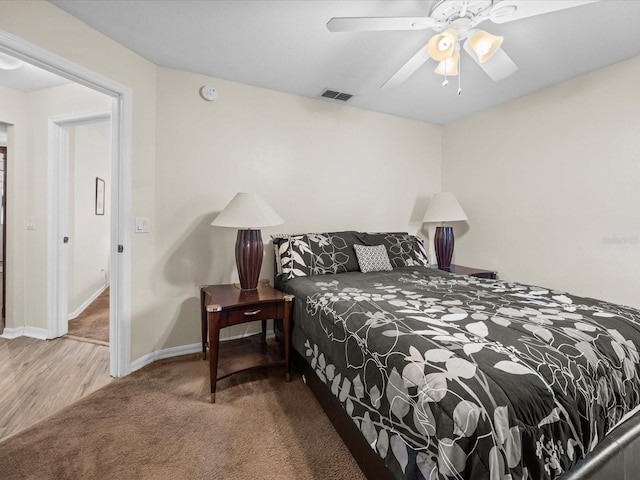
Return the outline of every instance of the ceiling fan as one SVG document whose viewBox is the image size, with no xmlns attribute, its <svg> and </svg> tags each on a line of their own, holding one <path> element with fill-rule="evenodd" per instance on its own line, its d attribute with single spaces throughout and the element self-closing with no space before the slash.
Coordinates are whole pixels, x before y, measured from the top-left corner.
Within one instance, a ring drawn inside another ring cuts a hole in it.
<svg viewBox="0 0 640 480">
<path fill-rule="evenodd" d="M 501 47 L 504 38 L 476 28 L 482 23 L 488 20 L 499 24 L 591 3 L 599 0 L 434 0 L 428 16 L 424 17 L 334 17 L 327 24 L 327 29 L 332 32 L 385 31 L 394 30 L 421 30 L 432 29 L 437 33 L 432 36 L 427 45 L 423 47 L 383 84 L 382 89 L 400 85 L 420 67 L 431 58 L 439 62 L 434 72 L 445 76 L 443 87 L 448 83 L 447 76 L 455 76 L 459 74 L 460 46 L 495 81 L 505 78 L 517 71 L 518 67 Z"/>
</svg>

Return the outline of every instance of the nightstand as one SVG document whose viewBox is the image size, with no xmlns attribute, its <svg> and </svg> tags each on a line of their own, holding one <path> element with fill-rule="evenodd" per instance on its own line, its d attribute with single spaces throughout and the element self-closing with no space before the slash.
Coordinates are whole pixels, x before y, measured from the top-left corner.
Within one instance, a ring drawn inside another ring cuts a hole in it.
<svg viewBox="0 0 640 480">
<path fill-rule="evenodd" d="M 287 382 L 290 378 L 291 317 L 294 297 L 274 289 L 268 283 L 260 282 L 256 290 L 241 290 L 239 286 L 234 284 L 201 286 L 201 319 L 203 359 L 206 359 L 208 345 L 211 389 L 211 402 L 215 404 L 216 381 L 237 372 L 255 368 L 271 366 L 285 366 Z M 220 329 L 253 321 L 262 321 L 262 333 L 220 343 Z M 284 358 L 276 351 L 268 346 L 266 340 L 266 323 L 268 319 L 283 319 Z"/>
<path fill-rule="evenodd" d="M 458 265 L 451 265 L 449 271 L 454 274 L 471 276 L 480 278 L 493 279 L 497 279 L 497 273 L 496 271 L 480 269 L 469 267 L 462 266 Z"/>
</svg>

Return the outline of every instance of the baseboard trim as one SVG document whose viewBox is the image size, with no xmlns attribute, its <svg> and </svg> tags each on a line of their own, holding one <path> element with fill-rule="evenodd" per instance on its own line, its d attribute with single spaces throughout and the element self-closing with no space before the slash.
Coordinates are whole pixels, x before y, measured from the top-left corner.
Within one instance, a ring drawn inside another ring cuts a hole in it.
<svg viewBox="0 0 640 480">
<path fill-rule="evenodd" d="M 176 347 L 172 347 L 165 349 L 155 351 L 141 357 L 131 363 L 131 373 L 153 363 L 158 360 L 184 355 L 200 352 L 202 351 L 202 347 L 201 343 L 197 343 Z"/>
<path fill-rule="evenodd" d="M 202 352 L 202 344 L 200 343 L 193 344 L 176 347 L 172 347 L 155 351 L 141 357 L 131 363 L 131 373 L 153 363 L 155 361 L 178 356 Z M 242 335 L 238 335 L 221 340 L 221 342 L 237 339 L 247 336 L 243 334 Z M 267 333 L 266 337 L 271 338 L 275 336 L 272 330 Z"/>
<path fill-rule="evenodd" d="M 132 362 L 130 371 L 133 372 L 153 363 L 153 362 L 164 359 L 178 356 L 202 352 L 202 343 L 195 343 L 176 347 L 172 347 L 155 351 L 143 356 Z M 9 339 L 17 338 L 21 336 L 25 336 L 42 340 L 47 340 L 47 329 L 25 326 L 16 328 L 5 328 L 0 338 Z M 245 335 L 238 335 L 220 341 L 228 341 L 244 337 Z M 275 336 L 272 331 L 267 333 L 267 338 L 271 338 Z"/>
<path fill-rule="evenodd" d="M 12 328 L 5 327 L 1 336 L 0 334 L 0 338 L 9 339 L 14 339 L 19 337 L 23 335 L 24 327 L 14 328 Z"/>
<path fill-rule="evenodd" d="M 48 332 L 47 329 L 38 328 L 36 327 L 23 326 L 21 327 L 13 328 L 9 328 L 5 327 L 2 334 L 0 338 L 10 339 L 14 339 L 19 337 L 24 336 L 41 340 L 47 340 L 48 336 Z"/>
<path fill-rule="evenodd" d="M 77 318 L 89 305 L 95 301 L 97 297 L 101 295 L 109 286 L 109 281 L 105 285 L 100 288 L 81 305 L 73 312 L 68 314 L 68 321 Z"/>
</svg>

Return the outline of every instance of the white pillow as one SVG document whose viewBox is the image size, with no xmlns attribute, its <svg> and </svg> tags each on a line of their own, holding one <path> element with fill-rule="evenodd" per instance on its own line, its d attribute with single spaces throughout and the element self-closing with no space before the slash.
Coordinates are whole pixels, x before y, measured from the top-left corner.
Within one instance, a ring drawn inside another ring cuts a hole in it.
<svg viewBox="0 0 640 480">
<path fill-rule="evenodd" d="M 361 272 L 365 273 L 379 271 L 391 271 L 393 268 L 390 262 L 386 249 L 384 245 L 370 246 L 355 244 L 354 248 Z"/>
</svg>

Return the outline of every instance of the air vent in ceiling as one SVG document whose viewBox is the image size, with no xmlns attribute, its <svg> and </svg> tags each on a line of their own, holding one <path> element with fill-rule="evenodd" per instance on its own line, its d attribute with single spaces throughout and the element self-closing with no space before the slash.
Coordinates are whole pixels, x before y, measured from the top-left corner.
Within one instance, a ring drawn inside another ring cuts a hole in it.
<svg viewBox="0 0 640 480">
<path fill-rule="evenodd" d="M 334 90 L 326 89 L 318 96 L 325 98 L 346 102 L 352 98 L 354 94 L 350 94 L 336 91 Z"/>
</svg>

